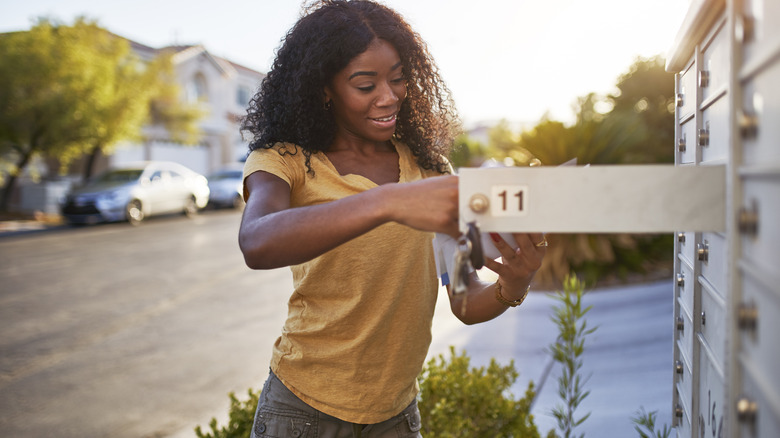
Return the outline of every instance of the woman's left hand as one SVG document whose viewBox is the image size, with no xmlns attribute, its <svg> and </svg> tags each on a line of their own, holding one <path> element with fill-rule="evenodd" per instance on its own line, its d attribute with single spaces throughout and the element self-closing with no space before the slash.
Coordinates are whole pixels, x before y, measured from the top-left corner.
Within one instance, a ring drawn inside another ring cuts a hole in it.
<svg viewBox="0 0 780 438">
<path fill-rule="evenodd" d="M 545 235 L 541 233 L 517 233 L 512 235 L 517 244 L 517 249 L 513 249 L 498 233 L 489 233 L 494 243 L 501 254 L 501 262 L 486 258 L 485 267 L 498 274 L 502 287 L 502 293 L 506 299 L 512 300 L 522 298 L 536 271 L 540 268 L 547 249 L 547 243 Z"/>
</svg>

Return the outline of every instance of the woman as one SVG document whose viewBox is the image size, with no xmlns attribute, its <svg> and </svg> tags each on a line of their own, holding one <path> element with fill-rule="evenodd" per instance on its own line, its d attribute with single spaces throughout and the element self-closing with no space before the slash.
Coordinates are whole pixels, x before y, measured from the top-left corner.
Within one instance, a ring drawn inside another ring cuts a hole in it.
<svg viewBox="0 0 780 438">
<path fill-rule="evenodd" d="M 420 422 L 416 404 L 417 382 L 431 339 L 431 325 L 438 287 L 432 240 L 433 232 L 459 235 L 457 177 L 451 176 L 446 158 L 458 123 L 454 107 L 422 40 L 395 11 L 367 0 L 324 0 L 311 7 L 286 35 L 271 69 L 250 105 L 243 129 L 253 136 L 245 168 L 245 208 L 238 240 L 248 266 L 256 270 L 291 266 L 295 289 L 289 301 L 287 322 L 273 349 L 271 373 L 263 389 L 254 424 L 253 436 L 383 437 L 388 436 L 419 436 Z M 493 236 L 503 261 L 486 260 L 486 266 L 500 275 L 497 283 L 483 283 L 472 273 L 465 312 L 461 313 L 461 296 L 450 297 L 452 309 L 467 324 L 490 320 L 523 299 L 546 248 L 535 246 L 544 236 L 515 234 L 516 252 L 497 235 Z"/>
</svg>

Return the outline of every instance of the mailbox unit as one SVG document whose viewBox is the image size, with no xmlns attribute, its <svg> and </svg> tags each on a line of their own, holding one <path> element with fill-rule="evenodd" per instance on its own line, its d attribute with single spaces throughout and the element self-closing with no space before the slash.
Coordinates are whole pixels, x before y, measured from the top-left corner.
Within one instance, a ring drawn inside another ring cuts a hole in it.
<svg viewBox="0 0 780 438">
<path fill-rule="evenodd" d="M 726 165 L 726 233 L 679 231 L 676 236 L 674 319 L 673 415 L 677 437 L 776 437 L 780 430 L 780 0 L 692 0 L 667 62 L 666 70 L 676 73 L 676 166 Z"/>
</svg>

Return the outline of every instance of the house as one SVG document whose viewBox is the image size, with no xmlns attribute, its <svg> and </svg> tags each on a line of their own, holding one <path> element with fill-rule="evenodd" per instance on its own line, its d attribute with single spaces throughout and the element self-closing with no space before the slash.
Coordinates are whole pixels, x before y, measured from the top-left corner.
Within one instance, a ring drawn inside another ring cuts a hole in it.
<svg viewBox="0 0 780 438">
<path fill-rule="evenodd" d="M 187 103 L 201 105 L 206 115 L 199 121 L 202 137 L 199 146 L 183 146 L 170 141 L 165 131 L 158 127 L 145 127 L 145 137 L 155 139 L 145 144 L 134 144 L 130 143 L 119 145 L 112 156 L 108 157 L 108 165 L 117 165 L 128 161 L 147 160 L 173 160 L 185 165 L 200 173 L 207 174 L 226 164 L 235 162 L 244 158 L 247 152 L 247 144 L 243 141 L 239 131 L 240 119 L 245 113 L 248 103 L 264 76 L 262 73 L 213 55 L 203 45 L 178 45 L 156 49 L 131 41 L 132 49 L 143 59 L 151 59 L 163 51 L 174 51 L 173 59 L 182 94 Z"/>
<path fill-rule="evenodd" d="M 188 103 L 200 105 L 205 115 L 198 123 L 202 136 L 198 145 L 183 145 L 172 141 L 165 129 L 158 126 L 143 127 L 144 138 L 151 139 L 143 143 L 126 142 L 119 144 L 110 155 L 97 157 L 92 173 L 97 173 L 109 167 L 142 160 L 166 160 L 180 163 L 202 174 L 207 175 L 224 166 L 242 160 L 248 152 L 247 143 L 243 140 L 239 130 L 241 117 L 246 114 L 247 105 L 265 75 L 257 71 L 212 54 L 202 45 L 176 45 L 157 49 L 129 40 L 132 50 L 143 60 L 150 60 L 164 51 L 172 51 L 174 66 L 183 99 Z M 26 175 L 18 180 L 16 190 L 11 202 L 11 209 L 24 213 L 41 212 L 49 214 L 57 214 L 59 210 L 58 202 L 67 192 L 72 184 L 80 179 L 82 163 L 75 163 L 71 168 L 72 175 L 64 177 L 57 176 L 58 164 L 41 162 L 34 173 L 44 176 L 41 182 Z"/>
</svg>

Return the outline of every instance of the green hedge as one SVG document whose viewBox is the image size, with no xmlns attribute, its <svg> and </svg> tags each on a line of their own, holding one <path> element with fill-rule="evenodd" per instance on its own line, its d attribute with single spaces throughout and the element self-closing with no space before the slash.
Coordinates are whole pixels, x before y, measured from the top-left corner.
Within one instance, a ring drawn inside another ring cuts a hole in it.
<svg viewBox="0 0 780 438">
<path fill-rule="evenodd" d="M 473 437 L 530 438 L 540 438 L 530 411 L 531 403 L 535 395 L 533 383 L 530 382 L 523 398 L 515 400 L 509 389 L 519 376 L 512 361 L 509 365 L 501 366 L 492 358 L 489 367 L 470 368 L 470 359 L 464 352 L 456 356 L 454 347 L 450 347 L 451 358 L 447 359 L 442 355 L 429 361 L 419 377 L 420 392 L 418 401 L 422 419 L 422 433 L 425 438 Z M 220 427 L 215 417 L 209 423 L 209 431 L 204 432 L 200 425 L 194 429 L 198 438 L 249 438 L 260 392 L 249 389 L 247 400 L 239 400 L 234 393 L 230 393 L 230 407 L 228 424 Z"/>
</svg>

